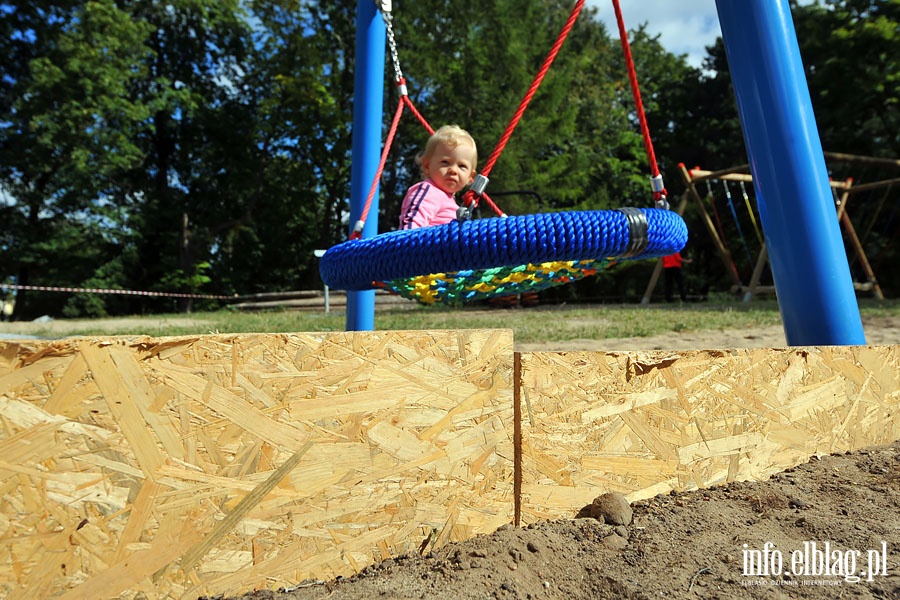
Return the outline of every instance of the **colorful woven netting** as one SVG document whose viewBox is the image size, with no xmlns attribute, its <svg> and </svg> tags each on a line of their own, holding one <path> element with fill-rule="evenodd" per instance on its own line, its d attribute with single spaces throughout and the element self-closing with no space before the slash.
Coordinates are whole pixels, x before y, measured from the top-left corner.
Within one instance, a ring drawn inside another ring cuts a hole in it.
<svg viewBox="0 0 900 600">
<path fill-rule="evenodd" d="M 451 273 L 442 273 L 378 283 L 378 286 L 400 296 L 426 304 L 442 303 L 457 304 L 476 301 L 499 296 L 540 291 L 549 287 L 569 283 L 595 274 L 610 265 L 611 261 L 605 260 L 554 261 L 536 265 L 529 264 L 512 267 L 498 267 L 480 270 L 468 270 Z"/>
</svg>

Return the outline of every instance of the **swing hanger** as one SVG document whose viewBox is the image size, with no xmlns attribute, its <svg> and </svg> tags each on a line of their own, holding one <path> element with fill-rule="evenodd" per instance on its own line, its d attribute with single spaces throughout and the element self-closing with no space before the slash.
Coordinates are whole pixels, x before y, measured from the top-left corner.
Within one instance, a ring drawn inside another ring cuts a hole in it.
<svg viewBox="0 0 900 600">
<path fill-rule="evenodd" d="M 388 46 L 391 61 L 395 76 L 395 81 L 399 94 L 403 97 L 408 96 L 408 91 L 401 67 L 399 57 L 393 25 L 391 0 L 375 0 L 376 7 L 381 13 L 385 23 Z"/>
</svg>

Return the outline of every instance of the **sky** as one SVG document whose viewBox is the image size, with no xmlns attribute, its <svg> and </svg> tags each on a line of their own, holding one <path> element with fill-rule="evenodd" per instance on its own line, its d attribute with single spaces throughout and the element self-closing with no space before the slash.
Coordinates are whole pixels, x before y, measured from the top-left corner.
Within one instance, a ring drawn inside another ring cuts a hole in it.
<svg viewBox="0 0 900 600">
<path fill-rule="evenodd" d="M 641 24 L 646 23 L 649 35 L 660 35 L 660 42 L 666 50 L 676 55 L 686 54 L 690 65 L 700 68 L 706 54 L 705 47 L 713 45 L 717 37 L 721 36 L 715 0 L 620 0 L 620 6 L 626 30 L 636 29 Z M 618 29 L 612 0 L 587 0 L 586 5 L 596 7 L 598 11 L 597 18 L 605 24 L 611 37 L 618 39 Z"/>
</svg>

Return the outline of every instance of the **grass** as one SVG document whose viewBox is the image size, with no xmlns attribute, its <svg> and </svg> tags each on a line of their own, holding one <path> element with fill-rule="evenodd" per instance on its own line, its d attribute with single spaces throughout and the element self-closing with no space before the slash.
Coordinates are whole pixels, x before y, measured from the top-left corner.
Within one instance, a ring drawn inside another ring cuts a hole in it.
<svg viewBox="0 0 900 600">
<path fill-rule="evenodd" d="M 375 317 L 375 330 L 417 330 L 506 328 L 513 329 L 517 342 L 531 343 L 627 337 L 643 337 L 672 332 L 756 328 L 782 324 L 781 315 L 775 301 L 754 301 L 749 303 L 733 302 L 674 305 L 595 305 L 545 306 L 523 309 L 456 309 L 430 306 L 377 310 Z M 16 333 L 48 338 L 78 335 L 89 336 L 130 335 L 174 336 L 215 333 L 259 333 L 345 331 L 346 323 L 343 311 L 322 312 L 272 311 L 251 313 L 221 310 L 214 312 L 128 317 L 106 319 L 2 324 L 0 332 Z M 879 301 L 863 299 L 859 303 L 862 317 L 900 317 L 900 300 Z"/>
</svg>

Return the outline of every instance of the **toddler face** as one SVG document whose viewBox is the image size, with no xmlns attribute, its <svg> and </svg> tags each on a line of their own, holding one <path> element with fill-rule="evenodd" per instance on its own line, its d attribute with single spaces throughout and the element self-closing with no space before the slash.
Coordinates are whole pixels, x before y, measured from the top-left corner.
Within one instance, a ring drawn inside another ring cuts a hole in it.
<svg viewBox="0 0 900 600">
<path fill-rule="evenodd" d="M 474 170 L 475 148 L 470 144 L 462 142 L 453 147 L 442 142 L 437 144 L 431 156 L 423 157 L 422 162 L 423 172 L 439 187 L 447 193 L 453 194 L 463 189 L 474 181 Z"/>
</svg>

